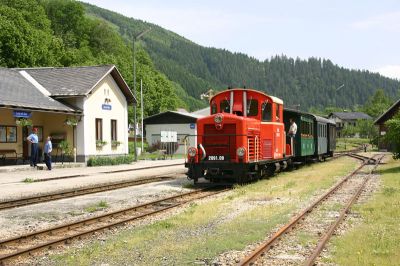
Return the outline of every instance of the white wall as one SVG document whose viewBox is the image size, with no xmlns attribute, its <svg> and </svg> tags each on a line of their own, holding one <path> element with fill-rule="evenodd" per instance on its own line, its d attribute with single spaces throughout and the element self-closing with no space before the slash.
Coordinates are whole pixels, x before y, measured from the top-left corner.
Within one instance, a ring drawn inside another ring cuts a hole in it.
<svg viewBox="0 0 400 266">
<path fill-rule="evenodd" d="M 84 112 L 83 121 L 83 134 L 82 129 L 78 124 L 78 131 L 79 145 L 83 145 L 84 148 L 79 150 L 84 151 L 84 156 L 107 155 L 128 154 L 128 125 L 127 102 L 125 97 L 111 75 L 107 75 L 96 87 L 88 97 L 84 99 L 83 108 Z M 96 118 L 99 118 L 103 120 L 103 140 L 108 143 L 100 149 L 96 147 Z M 117 140 L 123 143 L 113 149 L 111 145 L 111 119 L 117 120 Z M 113 106 L 111 110 L 102 110 L 102 104 L 105 104 L 105 98 L 111 99 L 110 105 Z M 84 139 L 83 143 L 80 139 Z"/>
<path fill-rule="evenodd" d="M 146 133 L 146 139 L 149 145 L 150 146 L 160 140 L 160 135 L 161 131 L 176 131 L 178 135 L 178 142 L 180 146 L 176 153 L 179 154 L 185 154 L 185 149 L 184 151 L 185 146 L 183 144 L 183 135 L 197 135 L 197 126 L 195 123 L 195 129 L 190 129 L 190 124 L 149 124 L 151 125 L 146 125 L 145 129 Z M 196 147 L 196 138 L 192 136 L 188 138 L 188 146 L 186 147 L 192 146 Z"/>
</svg>

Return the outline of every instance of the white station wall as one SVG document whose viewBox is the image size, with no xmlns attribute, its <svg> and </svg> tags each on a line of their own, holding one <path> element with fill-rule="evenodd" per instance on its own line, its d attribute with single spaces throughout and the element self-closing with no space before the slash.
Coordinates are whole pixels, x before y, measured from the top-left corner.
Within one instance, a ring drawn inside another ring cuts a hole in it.
<svg viewBox="0 0 400 266">
<path fill-rule="evenodd" d="M 100 82 L 85 101 L 83 106 L 84 114 L 84 143 L 77 141 L 80 145 L 84 144 L 85 157 L 99 155 L 109 155 L 128 154 L 128 125 L 127 102 L 125 97 L 111 75 L 108 75 Z M 108 143 L 101 148 L 96 147 L 96 119 L 98 118 L 102 119 L 102 130 L 103 140 Z M 117 120 L 117 140 L 121 142 L 122 144 L 116 147 L 112 147 L 111 142 L 111 120 Z M 105 98 L 112 100 L 107 104 L 111 105 L 111 110 L 104 110 L 101 105 L 105 104 Z M 81 137 L 82 133 L 77 135 Z"/>
</svg>

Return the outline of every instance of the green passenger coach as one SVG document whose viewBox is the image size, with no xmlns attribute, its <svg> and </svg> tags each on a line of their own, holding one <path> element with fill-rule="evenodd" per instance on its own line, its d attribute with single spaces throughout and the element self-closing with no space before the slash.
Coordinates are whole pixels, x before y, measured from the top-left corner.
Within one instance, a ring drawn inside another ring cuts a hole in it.
<svg viewBox="0 0 400 266">
<path fill-rule="evenodd" d="M 293 140 L 294 148 L 294 157 L 302 157 L 313 156 L 315 152 L 314 130 L 315 126 L 314 119 L 313 115 L 303 112 L 295 110 L 289 109 L 284 109 L 284 119 L 286 134 L 291 126 L 289 121 L 291 117 L 297 125 L 297 132 Z M 287 137 L 287 143 L 290 143 L 290 137 Z"/>
</svg>

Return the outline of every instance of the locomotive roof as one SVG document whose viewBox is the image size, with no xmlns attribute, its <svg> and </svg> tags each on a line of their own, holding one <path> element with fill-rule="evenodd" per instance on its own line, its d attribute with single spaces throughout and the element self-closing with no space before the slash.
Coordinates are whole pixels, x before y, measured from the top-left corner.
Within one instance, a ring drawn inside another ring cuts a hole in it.
<svg viewBox="0 0 400 266">
<path fill-rule="evenodd" d="M 234 88 L 235 89 L 230 89 L 222 91 L 213 96 L 210 100 L 210 101 L 220 94 L 225 93 L 229 91 L 250 91 L 252 92 L 261 94 L 267 97 L 271 98 L 274 103 L 283 104 L 283 100 L 274 96 L 268 95 L 266 93 L 256 90 L 252 89 Z"/>
</svg>

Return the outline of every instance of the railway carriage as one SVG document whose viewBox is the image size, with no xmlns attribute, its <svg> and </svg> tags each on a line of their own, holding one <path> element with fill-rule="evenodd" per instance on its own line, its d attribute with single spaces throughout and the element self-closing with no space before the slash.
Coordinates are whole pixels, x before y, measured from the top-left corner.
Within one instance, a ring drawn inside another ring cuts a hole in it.
<svg viewBox="0 0 400 266">
<path fill-rule="evenodd" d="M 335 143 L 335 137 L 332 138 L 332 134 L 335 134 L 335 123 L 331 120 L 315 115 L 314 116 L 314 121 L 315 127 L 314 131 L 315 141 L 315 157 L 321 161 L 322 160 L 333 155 L 334 148 L 336 144 Z"/>
<path fill-rule="evenodd" d="M 296 110 L 288 109 L 284 109 L 284 118 L 285 128 L 289 129 L 290 125 L 289 119 L 293 119 L 297 126 L 297 132 L 293 140 L 293 156 L 293 160 L 298 161 L 302 161 L 309 157 L 313 157 L 315 153 L 314 128 L 314 118 L 311 114 Z M 286 139 L 287 143 L 291 143 L 291 139 L 289 137 Z"/>
</svg>

